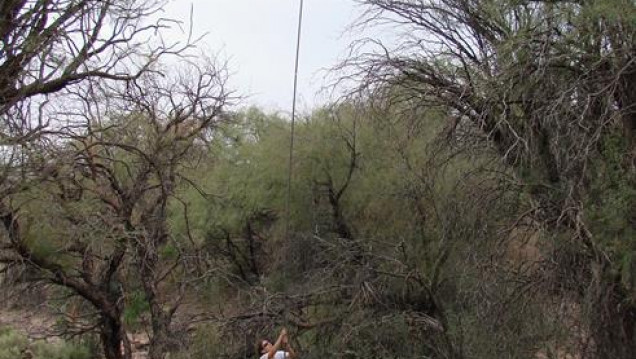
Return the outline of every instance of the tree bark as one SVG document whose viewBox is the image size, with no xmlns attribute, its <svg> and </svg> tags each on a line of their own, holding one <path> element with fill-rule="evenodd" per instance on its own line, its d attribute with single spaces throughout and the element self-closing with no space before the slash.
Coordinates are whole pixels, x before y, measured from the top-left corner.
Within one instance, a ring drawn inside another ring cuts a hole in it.
<svg viewBox="0 0 636 359">
<path fill-rule="evenodd" d="M 100 334 L 102 345 L 106 359 L 127 359 L 131 358 L 131 349 L 124 329 L 119 318 L 113 318 L 107 315 L 102 315 L 102 322 Z"/>
</svg>

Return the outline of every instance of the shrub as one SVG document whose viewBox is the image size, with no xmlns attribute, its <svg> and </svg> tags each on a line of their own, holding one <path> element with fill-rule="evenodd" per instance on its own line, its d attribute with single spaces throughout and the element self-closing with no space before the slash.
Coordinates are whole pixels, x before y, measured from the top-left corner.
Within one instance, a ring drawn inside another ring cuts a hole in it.
<svg viewBox="0 0 636 359">
<path fill-rule="evenodd" d="M 67 342 L 51 343 L 41 340 L 30 343 L 27 337 L 9 328 L 5 327 L 0 329 L 0 359 L 14 359 L 22 357 L 23 353 L 28 350 L 33 354 L 33 359 L 90 359 L 94 356 L 88 346 L 81 342 Z"/>
</svg>

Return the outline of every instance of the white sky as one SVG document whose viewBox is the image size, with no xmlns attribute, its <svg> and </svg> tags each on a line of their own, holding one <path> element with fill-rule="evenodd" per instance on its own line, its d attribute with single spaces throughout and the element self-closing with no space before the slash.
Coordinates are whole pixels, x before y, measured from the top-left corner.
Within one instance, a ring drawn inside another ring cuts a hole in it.
<svg viewBox="0 0 636 359">
<path fill-rule="evenodd" d="M 270 110 L 291 111 L 293 79 L 299 0 L 172 0 L 166 8 L 165 15 L 189 23 L 190 8 L 193 7 L 193 30 L 195 37 L 207 33 L 202 43 L 206 49 L 228 60 L 231 74 L 229 86 L 247 97 L 241 105 L 255 104 Z M 319 95 L 318 91 L 326 84 L 324 68 L 330 68 L 346 55 L 346 49 L 352 39 L 346 29 L 356 18 L 361 10 L 352 0 L 304 0 L 303 20 L 298 80 L 298 107 L 302 112 L 325 102 L 325 95 Z"/>
</svg>

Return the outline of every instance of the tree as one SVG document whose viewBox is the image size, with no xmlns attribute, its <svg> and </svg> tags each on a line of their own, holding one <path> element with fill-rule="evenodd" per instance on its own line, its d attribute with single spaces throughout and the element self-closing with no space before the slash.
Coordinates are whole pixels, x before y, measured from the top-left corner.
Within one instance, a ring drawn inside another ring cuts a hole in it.
<svg viewBox="0 0 636 359">
<path fill-rule="evenodd" d="M 126 293 L 121 279 L 124 264 L 134 262 L 128 258 L 133 250 L 147 259 L 135 262 L 148 281 L 144 292 L 152 309 L 157 338 L 153 356 L 163 350 L 170 314 L 158 309 L 155 281 L 165 280 L 148 275 L 148 269 L 157 265 L 156 248 L 132 247 L 130 232 L 138 222 L 127 222 L 145 212 L 144 222 L 153 228 L 152 239 L 143 243 L 154 246 L 165 233 L 165 205 L 173 192 L 174 173 L 194 142 L 194 137 L 207 131 L 207 125 L 214 121 L 227 97 L 222 85 L 224 75 L 211 66 L 183 75 L 182 80 L 195 79 L 192 87 L 159 88 L 164 85 L 143 75 L 156 70 L 159 58 L 167 54 L 180 54 L 191 45 L 166 44 L 157 32 L 171 23 L 166 19 L 153 20 L 165 4 L 163 0 L 100 1 L 92 0 L 7 0 L 0 5 L 0 123 L 2 155 L 0 191 L 3 199 L 0 206 L 5 232 L 2 245 L 2 260 L 9 265 L 27 265 L 47 281 L 55 283 L 88 301 L 96 311 L 104 349 L 108 358 L 120 358 L 119 344 L 124 341 L 127 357 L 131 354 L 122 323 Z M 158 135 L 161 128 L 171 136 L 164 144 L 155 136 L 156 152 L 144 157 L 144 151 L 128 141 L 154 133 Z M 38 212 L 38 208 L 24 203 L 50 204 L 54 200 L 56 210 L 49 214 Z M 130 164 L 115 157 L 124 154 L 129 159 L 137 155 L 147 162 Z M 139 165 L 145 168 L 139 168 L 135 178 L 121 179 L 119 175 L 133 176 L 130 165 Z M 138 209 L 138 202 L 143 200 L 146 206 L 157 205 L 156 212 Z M 119 137 L 112 132 L 124 129 L 129 132 L 129 137 Z M 46 231 L 34 231 L 31 220 L 37 221 Z M 156 188 L 165 188 L 160 196 L 146 194 Z M 151 91 L 160 103 L 151 103 L 148 97 Z M 118 106 L 123 110 L 116 114 L 109 106 Z M 57 256 L 50 256 L 52 248 L 56 248 Z M 150 189 L 143 185 L 154 182 Z M 136 115 L 129 108 L 138 108 Z M 142 80 L 147 89 L 139 87 Z M 115 214 L 113 218 L 101 217 Z"/>
<path fill-rule="evenodd" d="M 219 121 L 229 96 L 225 88 L 225 71 L 210 61 L 200 65 L 192 64 L 180 73 L 169 75 L 150 73 L 124 85 L 97 82 L 76 91 L 77 107 L 67 104 L 64 114 L 72 125 L 59 132 L 55 143 L 48 146 L 42 155 L 51 169 L 44 177 L 42 184 L 8 197 L 3 202 L 6 209 L 2 217 L 8 240 L 3 243 L 6 263 L 26 265 L 36 270 L 43 281 L 53 283 L 88 302 L 91 308 L 80 331 L 98 328 L 106 358 L 130 358 L 131 352 L 127 337 L 124 316 L 135 293 L 140 291 L 149 311 L 152 331 L 149 358 L 162 358 L 176 343 L 171 323 L 187 289 L 196 281 L 190 277 L 196 248 L 188 245 L 185 235 L 172 232 L 169 226 L 169 210 L 175 201 L 178 209 L 178 189 L 193 182 L 184 177 L 184 168 L 190 163 L 195 164 Z M 187 209 L 179 208 L 178 212 L 188 217 Z M 46 205 L 49 214 L 41 212 Z"/>
<path fill-rule="evenodd" d="M 405 30 L 396 49 L 385 48 L 381 43 L 379 52 L 360 52 L 343 64 L 360 82 L 359 91 L 379 101 L 409 101 L 420 107 L 436 107 L 446 111 L 448 120 L 447 135 L 454 139 L 454 144 L 474 149 L 475 143 L 492 147 L 523 185 L 520 191 L 530 196 L 533 209 L 527 213 L 528 218 L 547 227 L 558 238 L 566 238 L 569 255 L 552 254 L 559 265 L 558 273 L 588 273 L 580 276 L 563 275 L 556 280 L 555 286 L 575 293 L 581 305 L 594 303 L 587 311 L 588 329 L 596 345 L 592 352 L 599 357 L 633 357 L 636 338 L 635 308 L 632 300 L 634 293 L 631 259 L 633 255 L 635 225 L 632 208 L 636 202 L 636 179 L 634 130 L 636 122 L 636 98 L 629 84 L 636 80 L 634 3 L 630 1 L 510 1 L 434 0 L 418 1 L 362 0 L 367 9 L 362 23 L 387 22 L 397 24 Z M 581 267 L 571 268 L 571 255 L 586 258 Z M 358 50 L 370 43 L 364 40 Z"/>
<path fill-rule="evenodd" d="M 66 88 L 73 87 L 92 79 L 120 81 L 129 81 L 137 78 L 146 71 L 164 54 L 181 52 L 187 46 L 167 45 L 156 35 L 156 31 L 167 26 L 168 21 L 149 22 L 166 2 L 162 0 L 133 0 L 129 1 L 93 0 L 6 0 L 0 5 L 0 145 L 3 149 L 0 192 L 3 196 L 40 171 L 42 163 L 26 163 L 32 145 L 44 141 L 47 134 L 61 125 L 53 119 L 49 109 L 56 104 Z M 25 172 L 30 172 L 30 176 L 25 176 Z"/>
</svg>

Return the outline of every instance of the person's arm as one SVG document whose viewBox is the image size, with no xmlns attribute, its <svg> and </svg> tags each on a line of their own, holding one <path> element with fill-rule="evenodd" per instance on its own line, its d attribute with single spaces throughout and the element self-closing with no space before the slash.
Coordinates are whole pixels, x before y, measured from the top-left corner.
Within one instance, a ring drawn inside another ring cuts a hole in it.
<svg viewBox="0 0 636 359">
<path fill-rule="evenodd" d="M 286 334 L 285 337 L 283 339 L 283 345 L 285 349 L 286 353 L 286 359 L 293 359 L 296 357 L 296 353 L 291 345 L 288 334 L 287 336 Z"/>
<path fill-rule="evenodd" d="M 291 344 L 287 335 L 286 335 L 283 341 L 284 346 L 285 344 L 285 349 L 287 353 L 287 359 L 295 359 L 296 357 L 296 353 L 291 345 Z"/>
<path fill-rule="evenodd" d="M 280 348 L 283 343 L 286 339 L 287 335 L 287 332 L 285 328 L 283 328 L 280 333 L 276 341 L 270 348 L 270 349 L 267 354 L 268 359 L 273 359 L 276 353 Z"/>
</svg>

